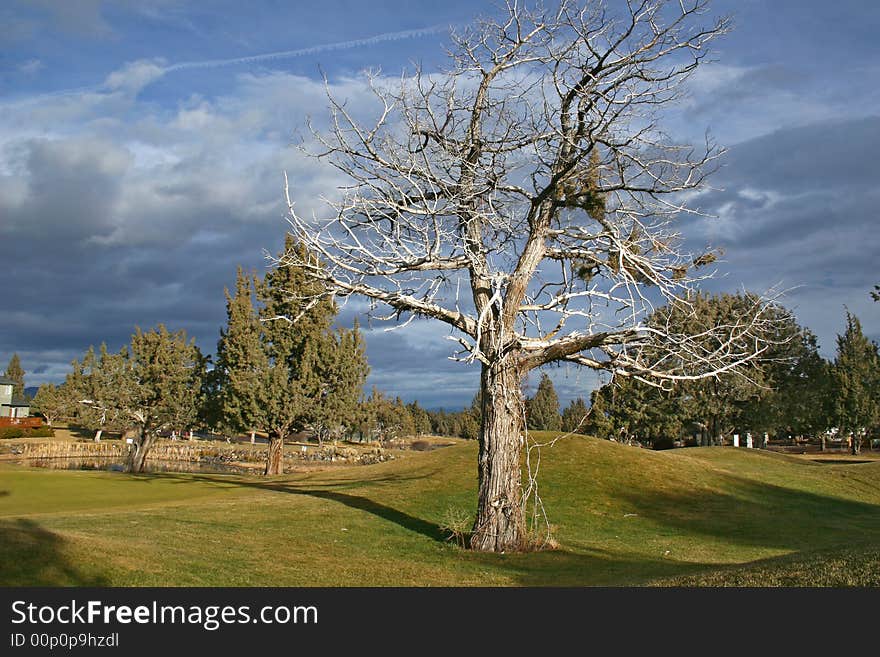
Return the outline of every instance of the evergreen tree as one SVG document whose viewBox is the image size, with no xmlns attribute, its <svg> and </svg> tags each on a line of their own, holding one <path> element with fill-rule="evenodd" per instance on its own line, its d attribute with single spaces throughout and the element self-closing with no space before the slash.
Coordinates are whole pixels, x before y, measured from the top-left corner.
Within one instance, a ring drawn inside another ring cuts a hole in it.
<svg viewBox="0 0 880 657">
<path fill-rule="evenodd" d="M 98 443 L 104 430 L 122 430 L 126 428 L 124 417 L 116 400 L 120 393 L 119 386 L 125 376 L 124 369 L 128 354 L 124 348 L 119 354 L 111 354 L 108 350 L 106 344 L 102 343 L 98 355 L 91 345 L 81 361 L 75 359 L 72 363 L 72 370 L 67 376 L 64 386 L 71 398 L 71 410 L 73 418 L 77 425 L 94 432 L 94 440 Z"/>
<path fill-rule="evenodd" d="M 615 432 L 613 423 L 608 413 L 608 406 L 603 388 L 591 391 L 591 399 L 590 412 L 586 423 L 580 430 L 581 433 L 604 439 L 608 439 L 614 436 Z"/>
<path fill-rule="evenodd" d="M 59 418 L 71 415 L 71 400 L 64 384 L 57 386 L 47 382 L 39 387 L 31 404 L 31 411 L 42 414 L 50 428 Z"/>
<path fill-rule="evenodd" d="M 799 326 L 791 318 L 780 325 L 779 339 L 768 350 L 767 359 L 761 366 L 764 385 L 743 415 L 744 423 L 756 430 L 800 436 L 821 434 L 833 424 L 833 395 L 830 376 L 831 372 L 830 364 L 820 355 L 816 336 L 810 331 Z"/>
<path fill-rule="evenodd" d="M 382 393 L 374 386 L 366 403 L 370 410 L 370 432 L 376 439 L 381 441 L 403 437 L 414 434 L 415 429 L 413 418 L 408 407 L 403 402 L 400 397 L 393 399 Z"/>
<path fill-rule="evenodd" d="M 227 433 L 234 430 L 226 425 L 222 407 L 223 401 L 222 378 L 220 369 L 215 366 L 205 373 L 202 388 L 202 404 L 198 413 L 199 425 L 207 428 L 216 433 Z M 206 364 L 210 364 L 211 360 L 210 355 L 206 360 Z"/>
<path fill-rule="evenodd" d="M 413 420 L 414 429 L 414 433 L 418 435 L 424 435 L 432 433 L 432 423 L 428 412 L 419 405 L 418 401 L 414 401 L 406 405 Z"/>
<path fill-rule="evenodd" d="M 478 390 L 474 397 L 470 406 L 457 414 L 457 420 L 453 425 L 453 434 L 467 440 L 475 440 L 479 438 L 481 428 L 482 414 L 482 406 L 483 400 L 481 392 Z"/>
<path fill-rule="evenodd" d="M 312 428 L 321 442 L 325 437 L 340 435 L 349 427 L 363 422 L 361 405 L 362 387 L 368 373 L 364 344 L 357 324 L 350 330 L 330 328 L 338 310 L 334 303 L 321 294 L 320 283 L 306 277 L 301 266 L 280 266 L 268 271 L 262 281 L 238 271 L 235 295 L 227 294 L 227 324 L 218 344 L 217 369 L 224 417 L 229 425 L 240 430 L 262 430 L 270 436 L 265 474 L 281 474 L 284 440 L 292 433 Z M 284 252 L 297 252 L 302 260 L 318 268 L 318 262 L 288 235 Z"/>
<path fill-rule="evenodd" d="M 835 412 L 842 437 L 852 433 L 851 450 L 853 454 L 860 454 L 861 441 L 865 431 L 872 428 L 880 418 L 880 403 L 878 403 L 878 386 L 880 386 L 880 358 L 877 344 L 872 342 L 863 334 L 861 325 L 858 319 L 847 311 L 846 316 L 846 331 L 837 338 L 837 354 L 833 369 L 833 379 L 836 392 L 835 401 Z"/>
<path fill-rule="evenodd" d="M 5 376 L 15 382 L 13 389 L 13 397 L 20 397 L 24 396 L 24 380 L 25 372 L 21 366 L 20 359 L 17 353 L 14 353 L 11 358 L 5 371 Z"/>
<path fill-rule="evenodd" d="M 570 401 L 563 411 L 561 419 L 561 429 L 566 432 L 586 433 L 586 429 L 590 410 L 583 398 L 579 397 Z"/>
<path fill-rule="evenodd" d="M 699 444 L 709 445 L 735 430 L 774 431 L 797 435 L 821 433 L 828 426 L 831 416 L 829 366 L 819 354 L 816 338 L 810 331 L 799 326 L 789 312 L 780 306 L 772 306 L 763 311 L 770 320 L 761 332 L 764 348 L 761 357 L 752 361 L 748 369 L 737 373 L 722 373 L 710 379 L 680 382 L 668 389 L 648 385 L 634 378 L 621 378 L 601 388 L 593 397 L 593 406 L 600 403 L 616 429 L 617 435 L 670 442 L 688 425 L 700 429 Z M 696 295 L 689 300 L 689 308 L 667 307 L 658 309 L 649 321 L 654 325 L 661 325 L 667 330 L 695 335 L 708 335 L 713 327 L 737 324 L 757 299 L 751 294 L 725 295 L 716 296 Z M 591 434 L 603 432 L 610 428 L 595 426 L 603 421 L 598 414 L 589 423 Z M 710 339 L 700 347 L 707 352 L 717 347 Z"/>
<path fill-rule="evenodd" d="M 453 414 L 449 413 L 443 409 L 427 411 L 431 422 L 431 432 L 436 435 L 443 436 L 454 436 L 453 424 L 454 422 Z"/>
<path fill-rule="evenodd" d="M 254 306 L 254 289 L 257 284 L 253 274 L 247 274 L 239 267 L 237 271 L 235 294 L 231 294 L 226 289 L 227 325 L 222 331 L 217 347 L 216 366 L 211 378 L 217 393 L 217 414 L 224 429 L 238 432 L 253 431 L 259 408 L 259 397 L 260 373 L 269 366 L 260 339 L 260 324 Z"/>
<path fill-rule="evenodd" d="M 319 355 L 314 367 L 320 374 L 321 381 L 314 407 L 312 425 L 315 429 L 320 442 L 329 437 L 338 438 L 347 433 L 357 421 L 360 413 L 363 394 L 363 386 L 369 373 L 365 350 L 365 345 L 356 320 L 351 330 L 340 328 L 319 337 L 315 344 Z"/>
<path fill-rule="evenodd" d="M 590 427 L 591 432 L 628 443 L 633 441 L 670 444 L 681 433 L 684 414 L 682 410 L 681 398 L 673 393 L 628 377 L 617 377 L 594 393 Z"/>
<path fill-rule="evenodd" d="M 660 400 L 675 407 L 671 410 L 682 423 L 692 423 L 703 428 L 703 444 L 716 444 L 723 435 L 732 433 L 743 425 L 743 414 L 756 404 L 763 389 L 769 388 L 762 365 L 771 358 L 765 351 L 764 357 L 752 359 L 747 367 L 740 368 L 733 372 L 723 372 L 714 377 L 682 382 L 675 386 L 675 393 L 659 396 L 659 390 L 649 391 L 644 384 L 633 382 L 635 389 L 648 398 L 656 398 L 647 403 L 652 404 Z M 711 296 L 703 293 L 694 295 L 686 301 L 658 309 L 649 320 L 653 326 L 671 330 L 677 333 L 705 337 L 701 343 L 695 336 L 695 345 L 708 354 L 719 348 L 713 336 L 713 329 L 740 325 L 745 317 L 749 317 L 756 306 L 764 303 L 755 295 L 746 293 Z M 777 307 L 764 310 L 772 318 L 766 325 L 777 326 L 791 315 L 783 309 Z M 772 345 L 788 339 L 766 333 L 761 339 Z M 744 343 L 735 347 L 746 353 L 753 345 Z"/>
<path fill-rule="evenodd" d="M 205 375 L 206 361 L 192 338 L 188 339 L 185 331 L 170 332 L 160 323 L 157 328 L 144 333 L 139 327 L 131 338 L 129 355 L 124 372 L 121 393 L 117 399 L 119 409 L 138 430 L 125 468 L 131 472 L 142 472 L 148 453 L 158 436 L 159 431 L 170 428 L 182 431 L 195 426 L 202 403 L 202 383 Z"/>
<path fill-rule="evenodd" d="M 559 411 L 559 401 L 551 379 L 546 373 L 542 373 L 538 387 L 534 397 L 527 401 L 527 427 L 532 430 L 557 431 L 561 430 L 561 419 Z"/>
<path fill-rule="evenodd" d="M 80 408 L 79 421 L 88 427 L 97 429 L 96 440 L 100 438 L 100 431 L 110 428 L 135 428 L 137 432 L 128 455 L 125 468 L 129 472 L 142 472 L 148 454 L 162 430 L 171 428 L 183 430 L 190 428 L 195 424 L 202 403 L 201 394 L 206 362 L 193 340 L 187 338 L 185 331 L 170 332 L 160 323 L 155 329 L 145 332 L 138 327 L 128 346 L 113 354 L 102 343 L 99 357 L 91 346 L 81 363 L 74 361 L 73 370 L 65 383 Z"/>
</svg>

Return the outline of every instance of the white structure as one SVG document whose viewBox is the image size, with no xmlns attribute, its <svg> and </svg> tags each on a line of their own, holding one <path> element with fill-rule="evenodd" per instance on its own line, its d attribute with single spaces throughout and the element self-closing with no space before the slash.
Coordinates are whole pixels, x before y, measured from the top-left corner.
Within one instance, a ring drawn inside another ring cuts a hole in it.
<svg viewBox="0 0 880 657">
<path fill-rule="evenodd" d="M 0 417 L 24 418 L 29 416 L 30 410 L 28 401 L 22 397 L 12 395 L 16 382 L 6 377 L 0 376 Z"/>
</svg>

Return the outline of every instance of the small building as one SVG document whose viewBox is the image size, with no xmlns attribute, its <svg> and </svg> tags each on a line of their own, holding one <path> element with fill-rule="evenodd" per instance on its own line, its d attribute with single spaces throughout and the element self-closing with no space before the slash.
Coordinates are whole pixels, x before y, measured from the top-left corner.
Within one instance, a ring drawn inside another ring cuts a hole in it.
<svg viewBox="0 0 880 657">
<path fill-rule="evenodd" d="M 16 382 L 6 377 L 0 376 L 0 417 L 5 418 L 25 418 L 29 416 L 30 412 L 29 402 L 22 396 L 14 395 L 13 392 Z"/>
</svg>

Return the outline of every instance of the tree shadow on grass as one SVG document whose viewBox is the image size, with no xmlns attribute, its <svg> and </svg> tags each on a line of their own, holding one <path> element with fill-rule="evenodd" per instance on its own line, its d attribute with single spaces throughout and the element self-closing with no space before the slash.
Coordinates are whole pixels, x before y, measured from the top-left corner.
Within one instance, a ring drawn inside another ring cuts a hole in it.
<svg viewBox="0 0 880 657">
<path fill-rule="evenodd" d="M 667 527 L 683 535 L 707 536 L 744 546 L 792 550 L 808 550 L 846 544 L 852 541 L 880 541 L 880 505 L 758 482 L 731 474 L 718 475 L 723 482 L 722 491 L 664 490 L 640 491 L 632 489 L 620 492 L 619 496 L 633 506 L 639 517 Z"/>
<path fill-rule="evenodd" d="M 523 554 L 481 554 L 462 550 L 461 559 L 506 575 L 519 586 L 644 586 L 659 578 L 687 576 L 737 566 L 682 559 L 682 550 L 720 541 L 729 545 L 750 548 L 743 555 L 763 549 L 784 550 L 792 554 L 808 554 L 819 548 L 831 548 L 855 540 L 880 543 L 880 506 L 874 504 L 760 482 L 736 475 L 719 473 L 714 490 L 673 489 L 617 490 L 612 494 L 629 505 L 636 514 L 630 522 L 650 522 L 636 536 L 651 534 L 668 537 L 678 558 L 647 554 L 635 542 L 631 550 L 607 549 L 594 545 Z M 388 474 L 362 479 L 307 480 L 283 478 L 265 479 L 203 474 L 186 476 L 170 473 L 148 475 L 154 478 L 175 479 L 183 483 L 200 481 L 328 500 L 365 512 L 437 542 L 446 542 L 447 536 L 438 524 L 371 499 L 381 497 L 381 486 L 365 495 L 363 489 L 373 484 L 394 483 L 427 478 L 435 474 L 428 472 L 415 475 Z M 741 547 L 730 547 L 726 556 L 736 553 Z M 585 517 L 574 522 L 588 522 Z"/>
<path fill-rule="evenodd" d="M 0 586 L 107 586 L 106 578 L 81 572 L 64 552 L 65 539 L 28 519 L 0 520 Z"/>
<path fill-rule="evenodd" d="M 184 476 L 174 473 L 156 473 L 145 476 L 167 480 L 175 480 L 182 483 L 196 481 L 250 488 L 294 495 L 302 495 L 332 501 L 368 513 L 435 541 L 445 542 L 448 536 L 439 525 L 378 502 L 368 497 L 343 492 L 339 489 L 359 487 L 369 484 L 393 483 L 428 478 L 434 473 L 415 475 L 388 474 L 367 479 L 326 481 L 312 485 L 308 482 L 272 479 L 261 480 L 232 476 L 201 474 Z"/>
<path fill-rule="evenodd" d="M 517 586 L 534 587 L 596 587 L 647 586 L 653 579 L 679 577 L 698 573 L 714 566 L 708 564 L 650 557 L 640 554 L 630 554 L 600 549 L 587 549 L 583 551 L 572 551 L 564 549 L 502 555 L 470 552 L 465 557 L 489 568 L 502 569 L 504 573 L 511 577 Z"/>
</svg>

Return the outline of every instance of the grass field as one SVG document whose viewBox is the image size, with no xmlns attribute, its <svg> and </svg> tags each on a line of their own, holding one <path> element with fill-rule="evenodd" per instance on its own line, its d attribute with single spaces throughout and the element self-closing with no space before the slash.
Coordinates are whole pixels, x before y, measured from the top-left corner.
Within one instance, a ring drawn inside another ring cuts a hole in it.
<svg viewBox="0 0 880 657">
<path fill-rule="evenodd" d="M 371 466 L 356 466 L 270 478 L 185 474 L 126 475 L 121 473 L 54 471 L 0 465 L 0 585 L 219 586 L 369 586 L 809 585 L 880 585 L 880 462 L 822 465 L 791 456 L 735 448 L 695 448 L 655 452 L 574 435 L 542 453 L 540 489 L 559 547 L 535 553 L 492 555 L 470 553 L 455 546 L 443 528 L 451 516 L 471 516 L 475 502 L 476 444 L 463 444 Z"/>
</svg>

